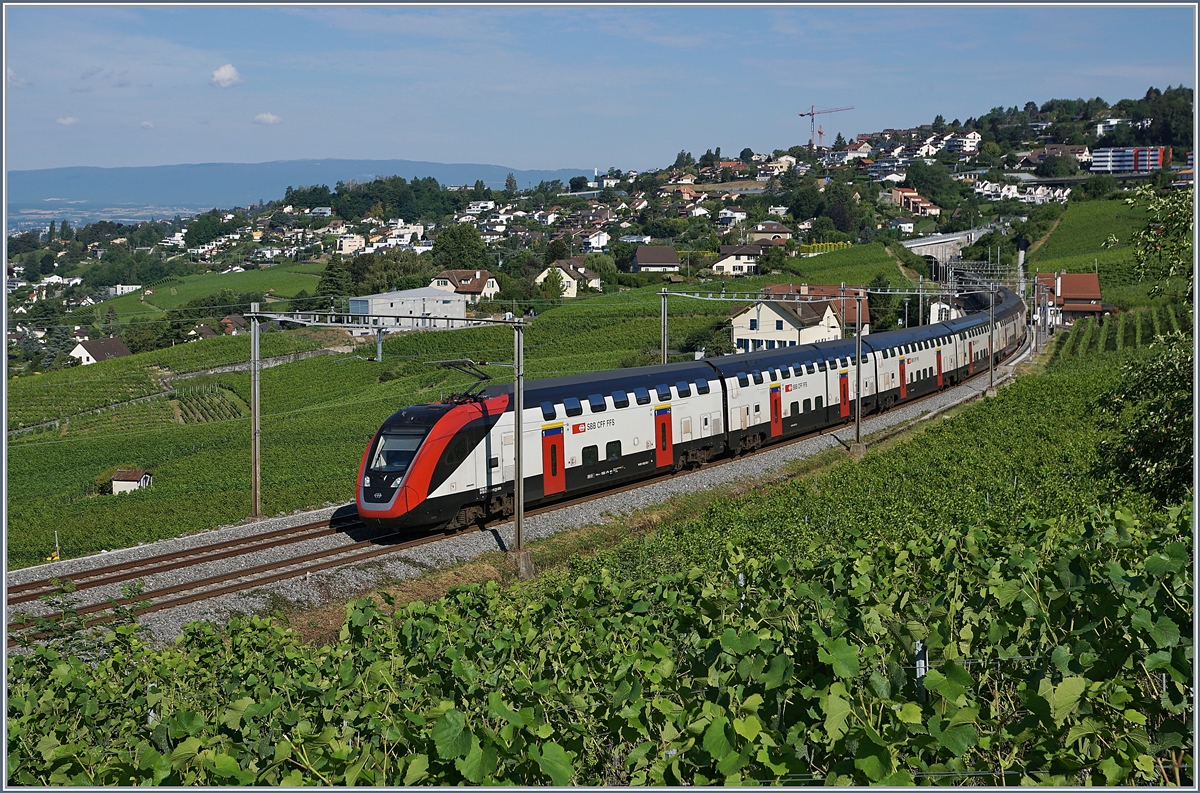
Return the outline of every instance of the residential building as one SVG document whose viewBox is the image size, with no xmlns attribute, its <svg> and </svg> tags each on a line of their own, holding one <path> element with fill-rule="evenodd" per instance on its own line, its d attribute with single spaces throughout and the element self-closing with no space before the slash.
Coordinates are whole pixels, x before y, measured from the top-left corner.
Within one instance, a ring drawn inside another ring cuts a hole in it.
<svg viewBox="0 0 1200 793">
<path fill-rule="evenodd" d="M 583 232 L 580 236 L 580 240 L 584 250 L 588 252 L 597 252 L 601 251 L 608 246 L 610 239 L 609 233 L 601 230 Z"/>
<path fill-rule="evenodd" d="M 1096 127 L 1096 136 L 1099 138 L 1106 134 L 1115 130 L 1118 126 L 1125 125 L 1131 125 L 1135 128 L 1140 129 L 1148 128 L 1151 124 L 1151 119 L 1144 119 L 1134 122 L 1129 119 L 1114 119 L 1110 118 L 1101 121 Z"/>
<path fill-rule="evenodd" d="M 680 268 L 678 253 L 672 246 L 660 246 L 640 245 L 635 252 L 631 262 L 631 272 L 679 272 Z"/>
<path fill-rule="evenodd" d="M 465 211 L 469 214 L 477 215 L 485 211 L 491 210 L 495 209 L 496 205 L 495 201 L 489 200 L 482 200 L 478 201 L 471 201 Z"/>
<path fill-rule="evenodd" d="M 245 319 L 240 315 L 230 314 L 220 320 L 219 323 L 224 334 L 229 335 L 240 335 L 248 332 Z"/>
<path fill-rule="evenodd" d="M 747 214 L 745 210 L 736 206 L 730 206 L 721 209 L 718 213 L 718 222 L 725 225 L 731 225 L 747 220 Z"/>
<path fill-rule="evenodd" d="M 487 270 L 447 270 L 438 274 L 430 283 L 430 288 L 436 289 L 461 295 L 471 304 L 490 299 L 500 291 L 498 280 Z"/>
<path fill-rule="evenodd" d="M 562 283 L 563 290 L 562 297 L 567 298 L 575 298 L 578 294 L 580 287 L 586 287 L 598 290 L 602 288 L 601 278 L 584 266 L 584 257 L 580 256 L 557 261 L 550 267 L 545 268 L 534 280 L 535 284 L 541 285 L 554 269 L 558 270 Z"/>
<path fill-rule="evenodd" d="M 894 187 L 892 191 L 892 202 L 902 209 L 918 216 L 939 216 L 941 212 L 940 208 L 920 195 L 914 190 L 910 188 Z"/>
<path fill-rule="evenodd" d="M 367 243 L 362 235 L 347 234 L 339 237 L 337 241 L 336 252 L 342 255 L 353 255 L 358 251 L 364 248 Z"/>
<path fill-rule="evenodd" d="M 316 207 L 311 210 L 311 214 L 314 216 L 318 216 L 327 217 L 332 216 L 333 212 L 332 207 Z"/>
<path fill-rule="evenodd" d="M 129 492 L 150 487 L 152 483 L 152 474 L 146 470 L 128 469 L 118 469 L 111 477 L 112 494 L 116 494 Z"/>
<path fill-rule="evenodd" d="M 652 240 L 651 236 L 647 235 L 628 235 L 620 237 L 620 241 L 629 244 L 633 244 L 648 245 Z"/>
<path fill-rule="evenodd" d="M 82 366 L 115 358 L 125 357 L 132 354 L 120 339 L 112 338 L 107 338 L 80 342 L 71 351 L 69 355 L 80 360 Z"/>
<path fill-rule="evenodd" d="M 1092 173 L 1107 173 L 1134 172 L 1155 170 L 1168 166 L 1172 156 L 1172 149 L 1168 147 L 1122 147 L 1120 148 L 1097 148 L 1092 153 L 1092 164 L 1090 169 Z"/>
<path fill-rule="evenodd" d="M 768 214 L 774 215 L 782 218 L 787 216 L 789 209 L 787 206 L 770 206 L 768 209 Z"/>
<path fill-rule="evenodd" d="M 412 329 L 441 329 L 464 326 L 462 322 L 448 322 L 439 320 L 465 320 L 467 300 L 465 296 L 435 288 L 427 287 L 349 298 L 350 315 L 373 315 L 368 324 L 364 316 L 362 323 L 368 327 Z"/>
<path fill-rule="evenodd" d="M 889 228 L 898 230 L 902 233 L 909 234 L 914 232 L 914 221 L 910 218 L 900 217 L 892 220 L 888 223 Z"/>
<path fill-rule="evenodd" d="M 981 136 L 978 132 L 972 131 L 968 131 L 970 132 L 953 135 L 946 139 L 944 147 L 948 151 L 960 153 L 976 152 L 980 146 Z"/>
<path fill-rule="evenodd" d="M 743 352 L 801 345 L 843 338 L 841 325 L 831 302 L 827 300 L 805 301 L 798 300 L 794 303 L 780 303 L 759 301 L 734 312 L 731 318 L 733 344 L 738 350 Z"/>
<path fill-rule="evenodd" d="M 118 284 L 107 288 L 107 292 L 109 296 L 117 297 L 135 292 L 141 289 L 141 285 L 126 285 Z"/>
<path fill-rule="evenodd" d="M 777 221 L 765 221 L 755 225 L 751 231 L 751 239 L 756 242 L 762 240 L 790 240 L 793 236 L 792 230 Z"/>
<path fill-rule="evenodd" d="M 757 256 L 753 257 L 740 256 L 729 254 L 719 257 L 711 266 L 713 273 L 718 275 L 739 277 L 757 273 Z"/>
<path fill-rule="evenodd" d="M 870 313 L 866 290 L 859 286 L 792 284 L 773 284 L 762 289 L 764 296 L 776 297 L 790 295 L 796 295 L 803 298 L 830 298 L 834 310 L 848 332 L 852 332 L 858 321 L 857 315 L 858 305 L 862 307 L 862 328 L 865 336 L 870 332 Z M 855 298 L 856 294 L 862 296 L 861 301 Z"/>
</svg>

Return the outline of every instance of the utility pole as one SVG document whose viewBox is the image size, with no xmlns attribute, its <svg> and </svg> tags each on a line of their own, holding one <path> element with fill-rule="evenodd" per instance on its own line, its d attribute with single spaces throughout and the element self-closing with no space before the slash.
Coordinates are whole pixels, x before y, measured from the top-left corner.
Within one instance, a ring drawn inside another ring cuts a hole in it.
<svg viewBox="0 0 1200 793">
<path fill-rule="evenodd" d="M 905 305 L 905 318 L 904 325 L 907 329 L 909 325 L 908 318 L 908 308 L 909 302 L 911 298 L 907 296 L 904 301 Z"/>
<path fill-rule="evenodd" d="M 667 289 L 664 287 L 661 292 L 661 362 L 664 366 L 667 362 L 668 330 L 667 307 Z"/>
<path fill-rule="evenodd" d="M 918 326 L 922 325 L 923 307 L 923 275 L 919 275 L 918 292 L 918 319 L 917 324 Z"/>
<path fill-rule="evenodd" d="M 377 350 L 376 361 L 378 362 L 382 361 L 383 345 L 383 329 L 379 328 L 376 333 L 377 339 Z"/>
<path fill-rule="evenodd" d="M 855 397 L 856 406 L 855 423 L 855 438 L 850 448 L 850 455 L 856 459 L 861 459 L 866 454 L 866 445 L 862 442 L 861 429 L 862 405 L 863 394 L 862 389 L 862 301 L 863 297 L 860 291 L 856 291 L 856 342 L 855 365 L 856 376 Z"/>
<path fill-rule="evenodd" d="M 534 572 L 530 552 L 524 548 L 523 538 L 524 526 L 524 503 L 523 434 L 524 386 L 523 335 L 524 323 L 520 317 L 513 322 L 514 336 L 514 469 L 514 546 L 508 556 L 517 564 L 519 578 L 524 579 L 531 578 Z"/>
<path fill-rule="evenodd" d="M 996 397 L 996 391 L 994 381 L 994 358 L 993 343 L 995 326 L 994 323 L 994 311 L 995 293 L 993 287 L 989 292 L 989 333 L 988 344 L 989 366 L 989 384 L 984 396 L 991 397 Z"/>
<path fill-rule="evenodd" d="M 261 517 L 261 468 L 260 445 L 260 321 L 255 315 L 251 320 L 251 383 L 252 389 L 251 398 L 252 420 L 251 430 L 252 434 L 252 503 L 251 517 L 256 519 Z M 258 304 L 253 303 L 252 312 L 258 313 Z"/>
</svg>

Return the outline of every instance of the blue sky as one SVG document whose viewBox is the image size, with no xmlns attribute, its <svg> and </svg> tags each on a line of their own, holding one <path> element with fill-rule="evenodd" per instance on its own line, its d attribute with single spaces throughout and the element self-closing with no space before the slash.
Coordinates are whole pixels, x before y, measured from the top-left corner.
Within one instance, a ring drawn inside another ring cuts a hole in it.
<svg viewBox="0 0 1200 793">
<path fill-rule="evenodd" d="M 808 123 L 795 115 L 801 107 L 855 106 L 855 110 L 818 118 L 829 136 L 927 123 L 941 112 L 949 121 L 1035 100 L 1100 96 L 1109 101 L 1143 95 L 1149 86 L 1194 85 L 1194 17 L 1189 7 L 550 7 L 418 8 L 344 7 L 5 7 L 7 168 L 22 169 L 77 165 L 118 166 L 342 157 L 491 163 L 518 168 L 643 168 L 667 165 L 681 148 L 768 151 L 808 141 Z"/>
</svg>

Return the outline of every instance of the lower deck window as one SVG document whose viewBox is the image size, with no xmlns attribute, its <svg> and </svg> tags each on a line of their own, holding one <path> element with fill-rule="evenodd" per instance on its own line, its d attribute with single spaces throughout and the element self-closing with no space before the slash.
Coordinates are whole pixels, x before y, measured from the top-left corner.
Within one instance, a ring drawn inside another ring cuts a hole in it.
<svg viewBox="0 0 1200 793">
<path fill-rule="evenodd" d="M 582 453 L 582 462 L 583 466 L 595 465 L 598 461 L 598 447 L 595 445 L 591 445 L 583 448 Z"/>
<path fill-rule="evenodd" d="M 609 442 L 606 446 L 606 461 L 618 461 L 621 457 L 621 442 L 618 440 Z"/>
</svg>

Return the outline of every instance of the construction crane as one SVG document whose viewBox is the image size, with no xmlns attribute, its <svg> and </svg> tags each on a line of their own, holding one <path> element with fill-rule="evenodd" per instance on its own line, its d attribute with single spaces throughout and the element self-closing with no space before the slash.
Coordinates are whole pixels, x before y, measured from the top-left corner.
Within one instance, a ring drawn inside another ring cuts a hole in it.
<svg viewBox="0 0 1200 793">
<path fill-rule="evenodd" d="M 815 116 L 821 114 L 826 114 L 856 109 L 852 106 L 830 109 L 816 110 L 815 106 L 810 106 L 810 111 L 801 111 L 797 114 L 801 117 L 810 117 L 810 150 L 813 150 L 816 132 L 816 127 Z"/>
</svg>

